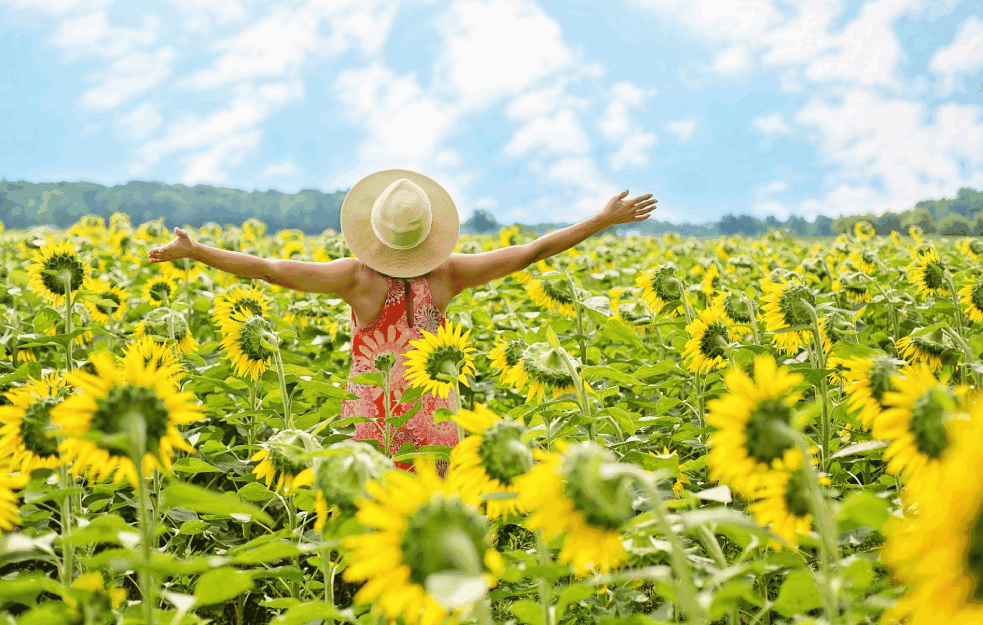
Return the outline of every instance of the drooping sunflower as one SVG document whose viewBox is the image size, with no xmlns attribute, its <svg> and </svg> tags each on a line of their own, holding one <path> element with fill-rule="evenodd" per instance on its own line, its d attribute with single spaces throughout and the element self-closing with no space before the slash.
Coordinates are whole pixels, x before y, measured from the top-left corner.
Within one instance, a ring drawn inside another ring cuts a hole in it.
<svg viewBox="0 0 983 625">
<path fill-rule="evenodd" d="M 528 376 L 522 365 L 522 355 L 528 345 L 519 339 L 507 341 L 503 340 L 497 336 L 495 346 L 489 354 L 492 366 L 499 370 L 500 379 L 501 383 L 517 389 L 523 388 L 528 380 Z"/>
<path fill-rule="evenodd" d="M 730 369 L 723 376 L 729 392 L 722 397 L 707 402 L 707 423 L 718 429 L 710 438 L 708 458 L 710 465 L 710 479 L 719 479 L 746 493 L 751 493 L 761 475 L 771 470 L 774 462 L 783 460 L 786 451 L 795 447 L 795 443 L 777 429 L 776 424 L 797 427 L 794 405 L 803 395 L 790 391 L 804 379 L 801 374 L 791 373 L 785 368 L 778 368 L 772 356 L 758 355 L 753 363 L 753 380 L 739 369 Z"/>
<path fill-rule="evenodd" d="M 466 375 L 473 375 L 475 371 L 472 353 L 477 350 L 468 344 L 471 328 L 462 334 L 463 326 L 454 324 L 448 321 L 439 328 L 436 335 L 423 329 L 423 338 L 408 342 L 414 349 L 405 354 L 404 378 L 414 387 L 423 387 L 435 396 L 439 395 L 444 399 L 448 398 L 453 383 L 436 377 L 441 374 L 454 377 L 461 383 L 468 387 Z"/>
<path fill-rule="evenodd" d="M 971 258 L 975 262 L 979 262 L 980 258 L 983 257 L 983 241 L 981 241 L 975 237 L 967 237 L 957 242 L 958 249 Z"/>
<path fill-rule="evenodd" d="M 568 317 L 576 316 L 575 298 L 567 281 L 562 279 L 544 280 L 537 279 L 531 281 L 526 288 L 528 294 L 535 304 L 548 310 L 558 312 Z"/>
<path fill-rule="evenodd" d="M 483 495 L 503 494 L 515 497 L 506 499 L 489 499 L 485 501 L 487 514 L 491 520 L 510 514 L 523 514 L 525 511 L 519 502 L 516 480 L 533 468 L 536 451 L 532 448 L 526 428 L 521 421 L 499 416 L 479 403 L 475 405 L 475 411 L 462 409 L 452 418 L 472 434 L 452 448 L 447 480 L 452 481 L 464 500 L 480 506 Z"/>
<path fill-rule="evenodd" d="M 347 557 L 351 565 L 343 572 L 343 579 L 350 582 L 367 581 L 354 597 L 356 603 L 376 602 L 391 622 L 401 616 L 406 625 L 439 625 L 467 611 L 482 593 L 471 593 L 463 600 L 428 592 L 428 582 L 435 575 L 468 576 L 477 582 L 483 578 L 487 589 L 497 586 L 497 576 L 502 570 L 501 555 L 490 546 L 487 521 L 474 506 L 464 502 L 447 481 L 440 479 L 432 465 L 419 462 L 415 465 L 416 475 L 402 471 L 387 471 L 380 482 L 368 482 L 367 489 L 373 498 L 359 499 L 356 520 L 375 530 L 364 534 L 348 535 L 342 545 L 351 550 Z"/>
<path fill-rule="evenodd" d="M 668 310 L 664 310 L 669 302 L 682 299 L 684 295 L 679 282 L 675 277 L 676 268 L 671 265 L 665 264 L 639 274 L 635 280 L 635 285 L 642 289 L 642 297 L 646 304 L 653 313 L 657 315 L 664 312 L 671 317 L 676 317 L 684 311 L 682 306 Z"/>
<path fill-rule="evenodd" d="M 29 475 L 33 470 L 43 468 L 54 469 L 61 464 L 58 443 L 50 412 L 52 408 L 63 401 L 62 393 L 65 383 L 56 372 L 37 379 L 31 377 L 25 386 L 12 389 L 3 395 L 8 404 L 0 406 L 0 465 L 7 465 L 11 471 L 20 471 L 22 475 Z"/>
<path fill-rule="evenodd" d="M 848 394 L 848 405 L 851 411 L 858 411 L 863 429 L 870 431 L 877 417 L 887 406 L 883 403 L 884 393 L 895 390 L 891 378 L 899 373 L 897 367 L 893 360 L 884 356 L 878 356 L 871 359 L 853 358 L 844 362 L 845 370 L 842 375 L 846 382 L 846 390 Z"/>
<path fill-rule="evenodd" d="M 112 444 L 113 438 L 131 434 L 130 419 L 142 419 L 146 452 L 140 467 L 143 477 L 149 476 L 153 469 L 170 469 L 175 448 L 189 452 L 195 451 L 181 436 L 177 426 L 201 420 L 205 417 L 193 401 L 194 393 L 179 391 L 166 371 L 145 364 L 138 354 L 129 351 L 124 357 L 122 367 L 117 365 L 109 353 L 99 352 L 91 356 L 90 361 L 97 373 L 91 374 L 80 370 L 65 375 L 66 382 L 81 389 L 83 393 L 70 396 L 49 410 L 53 423 L 61 426 L 67 438 L 60 443 L 59 450 L 64 461 L 73 463 L 72 469 L 76 476 L 88 471 L 90 481 L 102 480 L 114 473 L 113 482 L 121 482 L 126 479 L 135 487 L 140 476 L 127 452 Z"/>
<path fill-rule="evenodd" d="M 569 393 L 576 393 L 576 383 L 565 362 L 565 357 L 561 352 L 561 348 L 555 348 L 544 342 L 538 342 L 530 345 L 523 351 L 520 364 L 527 376 L 528 384 L 526 402 L 543 402 L 547 391 L 551 391 L 554 399 Z M 579 360 L 567 354 L 575 365 L 579 366 Z M 590 387 L 585 385 L 585 391 L 591 392 Z"/>
<path fill-rule="evenodd" d="M 793 548 L 797 548 L 799 534 L 808 534 L 812 527 L 812 516 L 809 497 L 808 474 L 801 449 L 795 447 L 785 451 L 782 459 L 773 462 L 773 470 L 763 473 L 751 495 L 753 501 L 748 508 L 755 520 L 763 526 L 769 527 Z M 830 481 L 828 477 L 820 476 L 820 484 L 829 485 Z M 771 541 L 770 545 L 777 549 L 784 546 L 779 542 Z"/>
<path fill-rule="evenodd" d="M 908 266 L 909 277 L 916 287 L 916 293 L 926 297 L 939 293 L 947 292 L 946 275 L 947 271 L 936 250 L 932 248 L 918 255 L 916 259 Z"/>
<path fill-rule="evenodd" d="M 142 297 L 151 304 L 162 306 L 166 306 L 172 304 L 176 298 L 178 287 L 177 283 L 169 274 L 162 274 L 151 277 L 145 284 L 142 289 Z"/>
<path fill-rule="evenodd" d="M 159 307 L 147 313 L 143 319 L 137 323 L 134 333 L 134 338 L 139 339 L 146 336 L 160 343 L 169 343 L 171 330 L 173 329 L 174 347 L 182 353 L 189 353 L 198 349 L 199 345 L 190 332 L 184 316 L 177 313 L 166 307 Z"/>
<path fill-rule="evenodd" d="M 789 279 L 782 276 L 778 282 L 762 280 L 764 321 L 768 332 L 773 332 L 787 328 L 812 324 L 812 318 L 804 304 L 815 307 L 816 299 L 814 292 L 806 286 L 796 276 Z M 786 332 L 772 335 L 772 341 L 785 354 L 797 354 L 803 344 L 807 344 L 811 335 L 808 330 Z"/>
<path fill-rule="evenodd" d="M 930 335 L 902 337 L 895 342 L 900 355 L 910 363 L 915 363 L 927 365 L 935 372 L 940 372 L 943 366 L 942 354 L 950 347 L 947 343 L 947 338 L 940 331 Z"/>
<path fill-rule="evenodd" d="M 851 262 L 860 270 L 864 273 L 871 276 L 876 275 L 877 271 L 878 259 L 877 255 L 872 249 L 856 249 L 848 257 Z"/>
<path fill-rule="evenodd" d="M 112 321 L 120 320 L 129 309 L 128 302 L 130 295 L 126 289 L 105 279 L 91 279 L 86 282 L 86 290 L 97 297 L 115 303 L 115 306 L 100 304 L 85 299 L 84 304 L 92 319 L 100 324 L 107 325 Z"/>
<path fill-rule="evenodd" d="M 858 274 L 850 272 L 842 276 L 833 282 L 831 290 L 835 293 L 843 293 L 849 302 L 856 305 L 868 303 L 873 300 L 866 280 L 864 280 L 863 274 Z"/>
<path fill-rule="evenodd" d="M 883 454 L 887 464 L 886 471 L 891 475 L 900 475 L 905 483 L 917 486 L 917 482 L 938 485 L 940 462 L 944 453 L 951 443 L 945 424 L 950 416 L 963 411 L 964 391 L 957 392 L 939 383 L 930 368 L 924 365 L 916 365 L 905 371 L 904 375 L 892 376 L 891 380 L 896 389 L 884 393 L 882 400 L 886 408 L 875 418 L 872 431 L 876 439 L 892 441 Z"/>
<path fill-rule="evenodd" d="M 317 516 L 314 529 L 320 533 L 331 513 L 349 518 L 357 512 L 357 499 L 369 497 L 366 485 L 371 481 L 381 479 L 384 473 L 395 468 L 392 460 L 365 442 L 352 440 L 342 440 L 325 447 L 324 454 L 317 457 L 314 464 L 314 478 L 311 486 L 315 491 L 315 509 Z"/>
<path fill-rule="evenodd" d="M 270 305 L 268 299 L 261 290 L 253 285 L 235 284 L 215 296 L 213 318 L 217 326 L 222 329 L 227 325 L 233 325 L 237 322 L 231 320 L 231 316 L 235 313 L 241 313 L 247 316 L 253 315 L 261 317 L 268 312 Z"/>
<path fill-rule="evenodd" d="M 973 323 L 983 321 L 983 276 L 977 275 L 974 281 L 968 283 L 957 293 L 961 298 L 961 303 L 965 306 L 964 311 Z"/>
<path fill-rule="evenodd" d="M 699 312 L 699 316 L 690 324 L 685 327 L 690 338 L 686 343 L 682 356 L 688 360 L 688 369 L 694 373 L 707 373 L 712 370 L 725 366 L 728 361 L 727 352 L 731 340 L 728 326 L 719 307 L 711 306 Z"/>
<path fill-rule="evenodd" d="M 33 263 L 28 267 L 29 277 L 29 288 L 50 303 L 56 306 L 63 304 L 67 289 L 74 293 L 84 286 L 86 275 L 85 266 L 78 254 L 75 246 L 66 239 L 57 242 L 49 238 L 44 244 L 33 252 Z"/>
<path fill-rule="evenodd" d="M 941 458 L 937 481 L 914 494 L 920 508 L 915 516 L 892 517 L 885 528 L 887 539 L 882 550 L 883 561 L 889 566 L 900 584 L 908 586 L 906 594 L 883 615 L 882 623 L 904 622 L 910 625 L 974 625 L 983 621 L 983 560 L 979 555 L 983 549 L 983 487 L 979 477 L 983 472 L 983 405 L 977 402 L 970 407 L 968 420 L 954 419 L 948 422 L 946 438 L 952 442 Z"/>
<path fill-rule="evenodd" d="M 853 230 L 854 236 L 863 241 L 866 241 L 872 238 L 877 233 L 869 221 L 861 220 L 856 222 L 855 222 Z"/>
<path fill-rule="evenodd" d="M 233 312 L 226 323 L 222 327 L 223 338 L 220 345 L 226 353 L 226 357 L 232 362 L 234 374 L 241 377 L 249 377 L 254 381 L 258 379 L 270 364 L 276 354 L 275 350 L 263 345 L 263 337 L 272 333 L 272 325 L 262 317 L 250 314 L 248 317 L 240 312 Z"/>
<path fill-rule="evenodd" d="M 621 531 L 625 523 L 634 516 L 632 505 L 633 496 L 628 480 L 623 476 L 606 477 L 600 469 L 614 461 L 614 456 L 609 450 L 589 442 L 568 445 L 558 440 L 554 446 L 557 451 L 549 454 L 527 474 L 517 478 L 521 504 L 531 512 L 524 526 L 531 530 L 543 529 L 545 540 L 550 541 L 560 535 L 564 537 L 558 561 L 572 565 L 576 575 L 585 575 L 592 571 L 606 573 L 619 567 L 626 557 Z"/>
<path fill-rule="evenodd" d="M 294 495 L 296 489 L 312 485 L 315 475 L 313 469 L 314 463 L 312 454 L 323 449 L 317 439 L 303 430 L 284 429 L 276 433 L 267 441 L 261 444 L 262 448 L 251 457 L 250 461 L 259 463 L 252 472 L 258 480 L 265 480 L 266 486 L 287 496 Z"/>
<path fill-rule="evenodd" d="M 710 305 L 719 309 L 721 318 L 728 327 L 730 333 L 735 339 L 739 339 L 752 333 L 751 325 L 754 321 L 753 311 L 749 309 L 749 302 L 738 293 L 730 292 L 721 292 L 714 299 Z"/>
</svg>

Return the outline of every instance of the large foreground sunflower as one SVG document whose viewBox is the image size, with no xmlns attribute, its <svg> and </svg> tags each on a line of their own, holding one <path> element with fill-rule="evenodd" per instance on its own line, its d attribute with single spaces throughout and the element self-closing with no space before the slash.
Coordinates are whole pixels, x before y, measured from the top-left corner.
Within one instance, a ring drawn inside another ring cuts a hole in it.
<svg viewBox="0 0 983 625">
<path fill-rule="evenodd" d="M 796 447 L 786 450 L 781 460 L 773 461 L 772 470 L 761 475 L 755 488 L 750 495 L 753 501 L 748 508 L 755 520 L 763 526 L 769 526 L 793 548 L 798 548 L 798 535 L 807 535 L 812 527 L 812 516 L 809 495 L 809 473 L 804 461 L 804 457 L 800 448 Z M 828 477 L 819 477 L 820 484 L 829 485 L 830 481 Z M 770 544 L 774 548 L 782 548 L 781 543 L 774 541 Z"/>
<path fill-rule="evenodd" d="M 706 373 L 712 370 L 725 366 L 728 361 L 727 352 L 730 342 L 729 328 L 721 308 L 713 306 L 702 310 L 696 319 L 685 328 L 690 337 L 686 343 L 682 356 L 688 360 L 688 369 L 695 373 Z"/>
<path fill-rule="evenodd" d="M 75 246 L 67 240 L 56 242 L 50 239 L 33 252 L 33 263 L 28 267 L 29 279 L 29 288 L 50 303 L 60 305 L 64 300 L 67 289 L 74 293 L 83 286 L 86 276 L 85 266 L 77 254 Z"/>
<path fill-rule="evenodd" d="M 958 419 L 948 420 L 946 438 L 952 442 L 941 457 L 936 481 L 914 492 L 920 508 L 914 516 L 892 517 L 885 529 L 887 540 L 882 551 L 883 560 L 892 570 L 900 583 L 909 586 L 906 594 L 883 616 L 882 623 L 904 622 L 908 625 L 975 625 L 983 621 L 983 558 L 979 557 L 983 549 L 983 483 L 978 477 L 983 474 L 983 406 L 978 402 L 969 408 L 969 420 Z"/>
<path fill-rule="evenodd" d="M 497 586 L 496 576 L 502 568 L 501 555 L 490 547 L 487 521 L 473 505 L 465 503 L 446 481 L 441 480 L 433 466 L 417 462 L 416 475 L 402 471 L 390 471 L 384 474 L 381 483 L 371 481 L 366 486 L 373 499 L 359 499 L 356 520 L 375 531 L 345 537 L 343 544 L 351 552 L 346 556 L 351 564 L 342 575 L 349 582 L 367 581 L 353 599 L 358 603 L 376 602 L 391 623 L 401 616 L 406 625 L 437 625 L 466 611 L 485 592 L 476 592 L 460 601 L 436 592 L 436 579 L 446 576 L 467 577 L 478 583 L 483 579 L 483 591 Z"/>
<path fill-rule="evenodd" d="M 472 353 L 477 350 L 468 344 L 471 328 L 462 334 L 463 326 L 447 322 L 438 329 L 437 335 L 422 330 L 423 338 L 408 342 L 414 349 L 405 354 L 404 378 L 414 387 L 423 387 L 435 396 L 439 395 L 444 399 L 448 398 L 453 383 L 437 377 L 441 374 L 455 378 L 461 383 L 468 387 L 466 375 L 473 375 L 475 371 Z"/>
<path fill-rule="evenodd" d="M 44 468 L 53 469 L 61 465 L 56 429 L 51 419 L 50 410 L 63 400 L 60 391 L 66 383 L 55 373 L 37 379 L 31 377 L 26 386 L 13 389 L 5 393 L 4 398 L 10 403 L 0 406 L 0 465 L 7 465 L 13 471 L 17 471 L 26 476 L 33 470 Z"/>
<path fill-rule="evenodd" d="M 764 304 L 762 308 L 767 332 L 773 332 L 792 327 L 812 325 L 812 318 L 806 306 L 816 306 L 816 295 L 796 277 L 789 279 L 781 277 L 779 283 L 767 279 L 762 282 Z M 772 336 L 772 341 L 785 354 L 797 354 L 802 345 L 809 341 L 810 334 L 808 330 L 779 333 Z"/>
<path fill-rule="evenodd" d="M 145 453 L 141 468 L 142 476 L 149 476 L 153 469 L 170 469 L 175 449 L 191 452 L 195 451 L 181 436 L 177 426 L 204 419 L 204 415 L 193 401 L 194 393 L 179 391 L 166 371 L 144 363 L 142 358 L 134 352 L 127 353 L 121 366 L 117 365 L 110 354 L 102 352 L 91 355 L 90 360 L 96 371 L 95 375 L 81 371 L 65 374 L 66 382 L 82 389 L 82 394 L 72 395 L 50 410 L 53 423 L 61 426 L 67 438 L 59 446 L 63 459 L 73 462 L 73 472 L 78 475 L 88 470 L 91 481 L 104 479 L 114 473 L 114 482 L 128 481 L 135 487 L 140 475 L 126 451 L 112 444 L 114 438 L 131 435 L 130 419 L 141 419 L 145 438 Z"/>
<path fill-rule="evenodd" d="M 717 428 L 709 442 L 710 479 L 719 479 L 746 493 L 753 492 L 757 479 L 785 457 L 785 452 L 795 447 L 795 443 L 779 430 L 776 425 L 796 426 L 793 406 L 801 397 L 801 393 L 792 393 L 791 389 L 803 381 L 803 375 L 778 368 L 773 356 L 756 356 L 753 366 L 753 380 L 740 370 L 731 369 L 723 376 L 729 392 L 721 398 L 707 401 L 707 423 Z"/>
<path fill-rule="evenodd" d="M 521 505 L 532 511 L 525 525 L 530 530 L 542 529 L 547 542 L 562 535 L 564 540 L 557 560 L 571 565 L 578 576 L 594 571 L 606 573 L 620 566 L 626 556 L 622 541 L 621 528 L 635 515 L 631 504 L 633 496 L 627 477 L 622 476 L 608 477 L 600 470 L 615 460 L 610 451 L 593 443 L 580 443 L 567 446 L 562 440 L 553 445 L 558 452 L 550 453 L 527 474 L 517 479 Z"/>
</svg>

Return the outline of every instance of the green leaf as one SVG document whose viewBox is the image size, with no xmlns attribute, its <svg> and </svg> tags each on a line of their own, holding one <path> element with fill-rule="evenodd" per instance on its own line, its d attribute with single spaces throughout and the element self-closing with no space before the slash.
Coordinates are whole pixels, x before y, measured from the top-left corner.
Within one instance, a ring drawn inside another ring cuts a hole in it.
<svg viewBox="0 0 983 625">
<path fill-rule="evenodd" d="M 39 573 L 26 574 L 22 573 L 11 579 L 0 580 L 0 604 L 17 603 L 28 606 L 34 606 L 37 595 L 45 591 L 58 595 L 62 592 L 60 584 Z"/>
<path fill-rule="evenodd" d="M 328 619 L 342 620 L 348 622 L 355 623 L 352 618 L 340 612 L 323 602 L 317 602 L 297 605 L 270 621 L 270 625 L 314 625 Z"/>
<path fill-rule="evenodd" d="M 311 381 L 301 381 L 298 385 L 301 390 L 318 396 L 344 400 L 349 399 L 356 399 L 359 397 L 343 388 L 327 383 L 313 380 Z"/>
<path fill-rule="evenodd" d="M 523 599 L 512 604 L 511 609 L 513 615 L 522 623 L 529 625 L 544 625 L 542 609 L 539 603 L 527 599 Z"/>
<path fill-rule="evenodd" d="M 425 387 L 421 386 L 417 387 L 412 387 L 412 386 L 403 391 L 398 403 L 408 403 L 416 400 L 422 396 L 425 391 Z"/>
<path fill-rule="evenodd" d="M 834 459 L 857 454 L 865 454 L 886 447 L 890 444 L 888 441 L 873 440 L 852 445 L 842 448 L 830 456 L 831 459 Z"/>
<path fill-rule="evenodd" d="M 348 379 L 348 381 L 358 384 L 366 385 L 383 386 L 384 382 L 384 378 L 382 372 L 371 372 L 357 375 Z"/>
<path fill-rule="evenodd" d="M 822 607 L 823 603 L 819 592 L 811 575 L 803 570 L 797 570 L 789 573 L 781 587 L 778 597 L 773 607 L 775 611 L 783 616 L 790 618 Z"/>
<path fill-rule="evenodd" d="M 860 344 L 844 341 L 837 341 L 831 349 L 830 355 L 845 359 L 853 358 L 854 357 L 868 359 L 885 355 L 882 351 L 871 348 Z"/>
<path fill-rule="evenodd" d="M 890 517 L 890 503 L 870 492 L 864 491 L 853 494 L 844 501 L 837 515 L 837 520 L 839 531 L 844 532 L 861 527 L 870 527 L 879 530 Z"/>
<path fill-rule="evenodd" d="M 196 535 L 205 531 L 209 526 L 209 522 L 198 520 L 190 520 L 182 523 L 182 524 L 179 530 L 179 534 L 184 535 Z"/>
<path fill-rule="evenodd" d="M 262 484 L 258 482 L 251 482 L 241 488 L 238 492 L 239 497 L 245 501 L 254 502 L 265 502 L 275 497 L 275 494 L 268 489 Z"/>
<path fill-rule="evenodd" d="M 581 368 L 580 372 L 585 377 L 599 376 L 612 381 L 622 387 L 630 387 L 643 385 L 641 381 L 630 375 L 608 366 L 586 366 Z"/>
<path fill-rule="evenodd" d="M 194 474 L 203 473 L 222 473 L 223 471 L 197 458 L 185 457 L 176 461 L 171 465 L 174 472 Z"/>
<path fill-rule="evenodd" d="M 624 323 L 616 319 L 608 319 L 601 332 L 610 339 L 620 342 L 627 343 L 635 347 L 642 348 L 646 347 L 634 330 Z"/>
<path fill-rule="evenodd" d="M 693 493 L 697 498 L 727 504 L 732 503 L 732 495 L 730 487 L 726 485 L 721 485 Z"/>
<path fill-rule="evenodd" d="M 654 455 L 635 451 L 631 451 L 624 454 L 623 461 L 632 463 L 648 471 L 668 471 L 673 477 L 678 478 L 680 475 L 678 456 L 673 454 L 667 455 Z"/>
<path fill-rule="evenodd" d="M 555 612 L 555 618 L 557 622 L 561 619 L 567 608 L 571 604 L 589 597 L 593 595 L 595 591 L 594 587 L 583 584 L 576 584 L 568 587 L 562 591 L 556 605 Z"/>
<path fill-rule="evenodd" d="M 404 424 L 421 410 L 423 406 L 423 402 L 417 402 L 414 406 L 404 413 L 400 415 L 392 416 L 387 420 L 388 425 L 396 430 L 397 430 Z"/>
<path fill-rule="evenodd" d="M 302 553 L 296 545 L 285 540 L 277 540 L 259 546 L 251 550 L 235 554 L 233 562 L 236 564 L 260 564 L 294 557 Z"/>
<path fill-rule="evenodd" d="M 161 502 L 164 507 L 183 507 L 201 513 L 219 515 L 246 514 L 270 527 L 274 524 L 273 519 L 266 513 L 257 507 L 243 502 L 234 493 L 219 493 L 186 483 L 180 483 L 167 487 L 161 494 Z"/>
<path fill-rule="evenodd" d="M 207 605 L 225 602 L 253 588 L 254 584 L 252 577 L 249 573 L 239 571 L 228 567 L 208 571 L 201 576 L 195 586 L 195 596 L 198 605 Z"/>
<path fill-rule="evenodd" d="M 435 423 L 439 423 L 447 421 L 452 421 L 454 414 L 451 410 L 444 408 L 439 408 L 435 410 L 433 418 Z"/>
<path fill-rule="evenodd" d="M 39 333 L 43 333 L 63 318 L 61 314 L 53 309 L 45 307 L 38 311 L 33 320 L 33 326 L 35 331 Z"/>
</svg>

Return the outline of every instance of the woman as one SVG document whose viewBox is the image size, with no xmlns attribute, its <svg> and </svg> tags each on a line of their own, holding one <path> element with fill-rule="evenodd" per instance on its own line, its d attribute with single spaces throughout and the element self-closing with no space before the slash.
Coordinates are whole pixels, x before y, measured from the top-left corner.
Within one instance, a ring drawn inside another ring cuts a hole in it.
<svg viewBox="0 0 983 625">
<path fill-rule="evenodd" d="M 479 286 L 525 268 L 534 263 L 564 251 L 609 226 L 646 220 L 656 205 L 650 194 L 626 200 L 627 190 L 613 197 L 599 213 L 575 225 L 545 235 L 530 243 L 477 254 L 453 254 L 459 235 L 459 217 L 454 203 L 447 192 L 434 180 L 412 171 L 395 169 L 373 173 L 355 184 L 345 198 L 341 212 L 342 233 L 355 258 L 343 258 L 324 263 L 281 259 L 267 259 L 203 245 L 192 240 L 186 231 L 175 227 L 176 238 L 162 247 L 149 250 L 151 263 L 189 258 L 248 279 L 259 279 L 295 290 L 336 295 L 351 306 L 352 363 L 349 377 L 377 370 L 377 357 L 388 352 L 396 357 L 389 373 L 392 414 L 399 415 L 412 406 L 397 403 L 408 382 L 403 378 L 405 353 L 411 350 L 410 341 L 422 338 L 422 329 L 435 334 L 445 321 L 444 315 L 450 300 L 465 289 Z M 427 393 L 420 400 L 424 405 L 392 436 L 391 454 L 405 444 L 454 446 L 459 440 L 454 422 L 433 423 L 436 409 L 453 407 L 453 395 L 444 400 Z M 382 388 L 349 382 L 345 388 L 360 398 L 342 401 L 342 419 L 357 416 L 379 419 L 386 414 Z M 357 423 L 354 439 L 383 441 L 381 423 Z"/>
</svg>

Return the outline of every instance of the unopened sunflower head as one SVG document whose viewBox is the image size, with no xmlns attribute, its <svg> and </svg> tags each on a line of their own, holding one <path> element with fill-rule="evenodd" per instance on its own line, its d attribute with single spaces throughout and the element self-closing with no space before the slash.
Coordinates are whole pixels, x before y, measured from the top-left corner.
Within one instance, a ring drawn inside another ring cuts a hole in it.
<svg viewBox="0 0 983 625">
<path fill-rule="evenodd" d="M 244 377 L 248 375 L 255 382 L 269 365 L 276 354 L 272 324 L 262 317 L 253 315 L 247 316 L 242 313 L 233 313 L 229 318 L 229 323 L 224 326 L 222 332 L 224 336 L 221 345 L 232 362 L 235 374 Z"/>
<path fill-rule="evenodd" d="M 576 368 L 580 366 L 579 360 L 562 351 L 563 347 L 554 347 L 542 341 L 529 345 L 523 352 L 520 364 L 527 376 L 529 385 L 527 401 L 543 401 L 546 391 L 551 390 L 554 398 L 558 397 L 564 394 L 576 392 L 576 383 L 570 372 L 565 358 L 570 358 Z"/>
<path fill-rule="evenodd" d="M 447 321 L 435 334 L 422 330 L 423 338 L 408 342 L 414 349 L 406 353 L 404 376 L 412 387 L 423 387 L 435 396 L 439 395 L 444 399 L 448 398 L 454 380 L 468 387 L 466 376 L 475 374 L 473 354 L 476 350 L 468 342 L 471 330 L 462 333 L 464 327 Z"/>
<path fill-rule="evenodd" d="M 321 531 L 332 508 L 339 516 L 346 517 L 353 516 L 357 510 L 356 501 L 369 496 L 366 486 L 370 481 L 379 480 L 385 472 L 395 468 L 393 461 L 365 442 L 350 440 L 342 440 L 325 447 L 324 455 L 318 456 L 314 464 L 314 477 L 312 487 L 315 491 L 315 508 L 317 515 L 315 530 Z"/>
<path fill-rule="evenodd" d="M 73 293 L 82 288 L 86 277 L 85 265 L 76 250 L 76 246 L 66 239 L 59 241 L 49 238 L 34 251 L 32 258 L 33 262 L 28 268 L 30 289 L 51 304 L 60 305 L 69 291 Z"/>
<path fill-rule="evenodd" d="M 265 480 L 266 487 L 278 491 L 282 491 L 284 495 L 294 495 L 296 489 L 311 485 L 314 479 L 314 454 L 323 448 L 317 439 L 303 430 L 285 429 L 276 433 L 265 443 L 261 444 L 262 449 L 254 454 L 249 460 L 260 463 L 252 471 L 258 480 Z"/>
<path fill-rule="evenodd" d="M 173 331 L 173 344 L 177 350 L 183 353 L 188 353 L 198 349 L 198 344 L 191 334 L 184 316 L 175 312 L 169 307 L 160 307 L 149 311 L 137 325 L 134 334 L 136 338 L 147 336 L 157 342 L 171 344 L 171 331 Z"/>
</svg>

